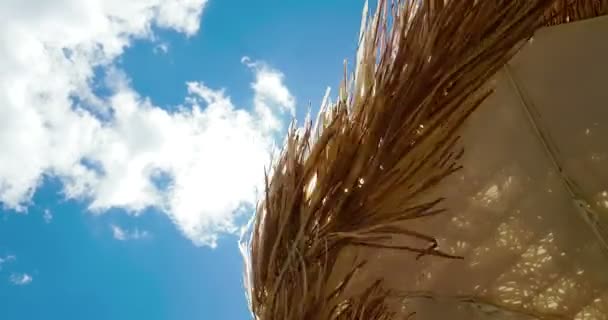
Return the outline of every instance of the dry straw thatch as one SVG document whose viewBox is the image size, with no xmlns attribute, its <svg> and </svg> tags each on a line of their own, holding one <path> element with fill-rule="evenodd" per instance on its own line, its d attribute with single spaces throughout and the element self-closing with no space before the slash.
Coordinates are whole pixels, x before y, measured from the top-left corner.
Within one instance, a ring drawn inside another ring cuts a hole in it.
<svg viewBox="0 0 608 320">
<path fill-rule="evenodd" d="M 460 144 L 459 128 L 492 91 L 484 85 L 526 42 L 538 28 L 597 16 L 608 12 L 608 1 L 527 0 L 493 1 L 396 0 L 392 3 L 380 0 L 376 12 L 369 21 L 365 11 L 355 74 L 345 78 L 336 103 L 324 103 L 316 123 L 308 121 L 302 129 L 291 128 L 282 153 L 267 176 L 265 193 L 255 215 L 251 237 L 246 245 L 246 282 L 251 310 L 257 320 L 307 319 L 399 319 L 413 317 L 414 313 L 394 307 L 400 293 L 387 289 L 382 274 L 367 275 L 364 280 L 358 279 L 370 262 L 357 256 L 357 250 L 383 250 L 415 254 L 414 259 L 463 259 L 440 249 L 434 235 L 410 228 L 410 222 L 445 213 L 444 198 L 430 192 L 461 167 L 459 160 L 465 151 Z"/>
</svg>

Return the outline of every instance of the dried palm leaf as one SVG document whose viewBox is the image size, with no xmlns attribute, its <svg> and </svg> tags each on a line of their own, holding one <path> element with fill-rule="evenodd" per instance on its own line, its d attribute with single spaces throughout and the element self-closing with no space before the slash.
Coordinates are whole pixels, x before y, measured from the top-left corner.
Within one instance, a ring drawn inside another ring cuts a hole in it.
<svg viewBox="0 0 608 320">
<path fill-rule="evenodd" d="M 393 270 L 390 277 L 373 265 L 383 254 L 416 263 L 418 269 L 435 268 L 441 264 L 461 262 L 464 257 L 451 248 L 445 251 L 435 233 L 424 227 L 424 223 L 439 216 L 458 217 L 446 203 L 448 182 L 462 169 L 463 145 L 460 136 L 462 126 L 493 91 L 491 80 L 540 27 L 593 17 L 606 12 L 606 1 L 566 1 L 544 0 L 510 1 L 418 1 L 398 0 L 391 3 L 381 0 L 370 22 L 365 8 L 355 73 L 345 78 L 336 103 L 325 101 L 315 125 L 308 120 L 303 129 L 291 128 L 282 153 L 267 176 L 264 197 L 257 209 L 249 242 L 244 244 L 246 263 L 246 282 L 251 309 L 256 319 L 398 319 L 415 317 L 416 310 L 406 304 L 421 296 L 386 281 L 400 272 Z M 482 307 L 506 308 L 505 304 L 484 300 L 475 296 L 459 297 L 456 301 Z M 514 314 L 540 317 L 546 314 L 514 308 Z"/>
</svg>

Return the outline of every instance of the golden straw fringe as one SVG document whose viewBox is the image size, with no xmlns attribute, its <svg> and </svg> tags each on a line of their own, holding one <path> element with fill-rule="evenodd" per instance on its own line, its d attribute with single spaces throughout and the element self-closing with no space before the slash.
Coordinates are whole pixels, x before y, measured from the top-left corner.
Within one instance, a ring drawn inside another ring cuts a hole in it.
<svg viewBox="0 0 608 320">
<path fill-rule="evenodd" d="M 550 10 L 546 14 L 544 18 L 544 24 L 549 26 L 573 22 L 597 17 L 608 14 L 608 0 L 557 0 Z"/>
<path fill-rule="evenodd" d="M 337 102 L 332 104 L 326 99 L 315 125 L 308 120 L 303 129 L 290 128 L 283 152 L 266 176 L 264 198 L 257 208 L 249 241 L 242 247 L 246 260 L 245 279 L 251 311 L 258 320 L 282 320 L 347 319 L 383 320 L 412 317 L 413 313 L 402 315 L 391 309 L 389 301 L 398 295 L 384 288 L 382 273 L 375 276 L 363 290 L 354 290 L 352 284 L 366 267 L 367 261 L 360 259 L 347 263 L 339 257 L 346 248 L 364 247 L 413 253 L 416 258 L 445 259 L 462 259 L 442 251 L 433 235 L 408 228 L 408 221 L 415 219 L 428 219 L 445 211 L 442 198 L 426 200 L 427 193 L 458 169 L 463 150 L 459 145 L 458 131 L 462 124 L 491 92 L 481 88 L 541 26 L 547 23 L 559 23 L 567 17 L 579 19 L 604 10 L 603 1 L 596 11 L 559 11 L 564 1 L 548 0 L 473 1 L 459 0 L 396 0 L 392 2 L 380 0 L 375 14 L 369 20 L 365 9 L 355 73 L 344 78 Z M 400 243 L 399 238 L 414 240 Z M 577 8 L 586 8 L 580 0 Z"/>
</svg>

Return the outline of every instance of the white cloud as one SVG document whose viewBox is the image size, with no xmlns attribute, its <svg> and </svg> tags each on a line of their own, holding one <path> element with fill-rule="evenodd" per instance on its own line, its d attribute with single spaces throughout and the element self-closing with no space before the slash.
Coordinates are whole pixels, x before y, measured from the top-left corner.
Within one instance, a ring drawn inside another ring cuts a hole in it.
<svg viewBox="0 0 608 320">
<path fill-rule="evenodd" d="M 273 130 L 281 129 L 281 120 L 275 115 L 279 112 L 289 112 L 293 117 L 295 114 L 295 99 L 290 93 L 288 89 L 283 83 L 284 75 L 279 71 L 274 69 L 262 62 L 252 61 L 249 57 L 245 56 L 240 61 L 254 71 L 256 76 L 255 82 L 251 84 L 255 93 L 254 98 L 254 104 L 255 110 L 262 118 L 266 127 Z"/>
<path fill-rule="evenodd" d="M 191 35 L 197 32 L 199 27 L 199 22 L 203 7 L 206 4 L 207 0 L 162 0 L 156 1 L 158 4 L 156 21 L 159 26 L 173 29 Z"/>
<path fill-rule="evenodd" d="M 56 1 L 34 0 L 0 0 L 0 20 L 4 22 L 0 32 L 0 71 L 0 147 L 3 151 L 0 157 L 0 200 L 7 207 L 23 209 L 23 204 L 30 199 L 44 172 L 51 172 L 61 175 L 78 170 L 87 175 L 82 168 L 78 168 L 79 156 L 89 150 L 87 145 L 102 125 L 91 114 L 72 108 L 71 98 L 78 97 L 81 102 L 90 106 L 102 108 L 100 99 L 94 96 L 91 89 L 91 82 L 95 67 L 106 66 L 119 56 L 133 37 L 150 37 L 152 25 L 176 29 L 191 35 L 197 31 L 199 18 L 206 0 L 134 0 L 130 1 L 114 0 L 62 0 Z"/>
<path fill-rule="evenodd" d="M 5 258 L 0 257 L 0 270 L 2 270 L 4 264 L 15 261 L 16 259 L 17 258 L 13 255 L 8 255 L 4 257 Z"/>
<path fill-rule="evenodd" d="M 14 273 L 10 275 L 9 280 L 9 281 L 15 285 L 22 286 L 30 284 L 33 280 L 32 276 L 26 273 Z"/>
<path fill-rule="evenodd" d="M 136 228 L 132 231 L 127 230 L 120 227 L 121 226 L 114 225 L 110 225 L 111 228 L 113 236 L 116 240 L 122 241 L 131 240 L 137 240 L 147 238 L 150 236 L 149 232 L 145 230 L 140 230 Z"/>
<path fill-rule="evenodd" d="M 53 216 L 50 210 L 49 209 L 45 209 L 43 213 L 43 218 L 45 222 L 47 224 L 51 222 L 53 218 Z"/>
<path fill-rule="evenodd" d="M 295 100 L 283 83 L 284 75 L 261 62 L 243 60 L 254 72 L 254 112 L 237 109 L 223 90 L 214 90 L 199 82 L 189 82 L 184 105 L 174 112 L 164 111 L 129 87 L 128 77 L 112 65 L 134 37 L 152 37 L 151 26 L 171 28 L 192 36 L 197 30 L 201 12 L 206 0 L 96 0 L 24 1 L 10 0 L 0 2 L 0 16 L 4 25 L 0 32 L 0 188 L 0 204 L 11 209 L 25 211 L 44 176 L 54 176 L 63 181 L 65 198 L 90 200 L 90 211 L 103 212 L 110 208 L 123 208 L 134 215 L 151 206 L 166 212 L 184 234 L 197 244 L 215 246 L 219 233 L 236 232 L 235 218 L 256 201 L 256 187 L 260 186 L 264 167 L 268 162 L 276 132 L 281 126 L 283 112 L 294 112 Z M 106 74 L 105 81 L 111 92 L 109 97 L 96 97 L 93 88 L 94 68 L 101 68 Z"/>
</svg>

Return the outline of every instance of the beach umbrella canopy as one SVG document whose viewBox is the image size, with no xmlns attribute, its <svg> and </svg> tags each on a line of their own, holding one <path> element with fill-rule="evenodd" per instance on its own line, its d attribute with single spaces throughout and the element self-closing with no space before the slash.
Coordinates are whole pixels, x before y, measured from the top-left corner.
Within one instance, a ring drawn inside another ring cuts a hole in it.
<svg viewBox="0 0 608 320">
<path fill-rule="evenodd" d="M 267 174 L 266 189 L 243 247 L 246 264 L 245 278 L 252 314 L 259 320 L 290 319 L 608 319 L 608 16 L 608 1 L 397 1 L 379 1 L 375 14 L 368 16 L 366 4 L 361 32 L 361 42 L 353 75 L 346 76 L 336 102 L 325 99 L 317 120 L 290 130 L 283 151 Z"/>
</svg>

